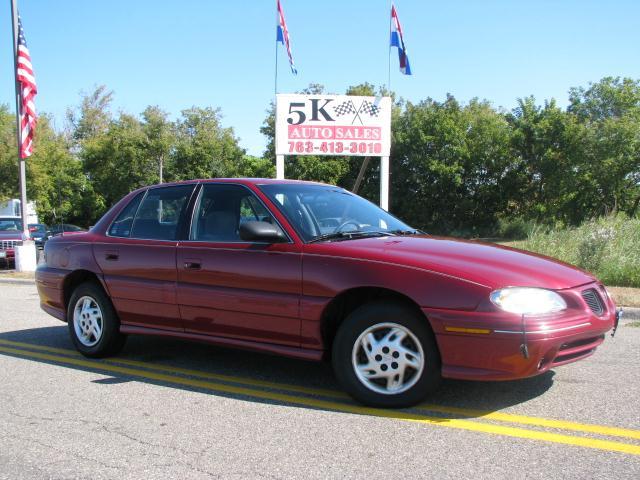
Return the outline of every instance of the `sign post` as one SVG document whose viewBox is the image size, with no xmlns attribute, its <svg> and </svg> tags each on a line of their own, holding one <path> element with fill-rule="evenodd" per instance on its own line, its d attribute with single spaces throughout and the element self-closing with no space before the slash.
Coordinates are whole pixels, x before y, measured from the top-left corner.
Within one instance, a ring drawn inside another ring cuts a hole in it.
<svg viewBox="0 0 640 480">
<path fill-rule="evenodd" d="M 374 97 L 334 95 L 277 94 L 276 100 L 276 178 L 284 179 L 284 155 L 306 155 L 375 156 L 381 157 L 380 180 L 380 206 L 387 211 L 389 207 L 389 165 L 390 145 L 391 101 L 390 97 Z"/>
<path fill-rule="evenodd" d="M 276 154 L 276 179 L 284 179 L 285 177 L 284 160 L 284 155 L 280 154 Z"/>
<path fill-rule="evenodd" d="M 382 156 L 380 166 L 380 207 L 388 212 L 389 209 L 389 156 Z"/>
</svg>

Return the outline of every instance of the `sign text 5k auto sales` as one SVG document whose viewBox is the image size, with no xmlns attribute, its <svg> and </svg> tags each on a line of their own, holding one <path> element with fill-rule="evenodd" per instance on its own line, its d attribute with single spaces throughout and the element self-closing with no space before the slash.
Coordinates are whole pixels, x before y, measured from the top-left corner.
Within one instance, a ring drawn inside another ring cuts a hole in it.
<svg viewBox="0 0 640 480">
<path fill-rule="evenodd" d="M 389 156 L 390 148 L 390 135 L 391 101 L 389 97 L 370 97 L 335 95 L 314 95 L 281 94 L 277 96 L 276 123 L 276 155 L 344 155 L 367 156 Z"/>
</svg>

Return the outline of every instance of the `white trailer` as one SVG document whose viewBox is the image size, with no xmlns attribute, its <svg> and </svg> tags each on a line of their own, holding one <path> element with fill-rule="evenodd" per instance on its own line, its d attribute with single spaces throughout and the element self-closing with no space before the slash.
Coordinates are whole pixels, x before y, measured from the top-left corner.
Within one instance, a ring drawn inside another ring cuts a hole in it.
<svg viewBox="0 0 640 480">
<path fill-rule="evenodd" d="M 21 217 L 21 201 L 18 199 L 11 199 L 5 202 L 0 202 L 0 216 L 11 217 Z M 39 223 L 37 215 L 36 210 L 35 202 L 27 202 L 27 219 L 29 224 Z"/>
</svg>

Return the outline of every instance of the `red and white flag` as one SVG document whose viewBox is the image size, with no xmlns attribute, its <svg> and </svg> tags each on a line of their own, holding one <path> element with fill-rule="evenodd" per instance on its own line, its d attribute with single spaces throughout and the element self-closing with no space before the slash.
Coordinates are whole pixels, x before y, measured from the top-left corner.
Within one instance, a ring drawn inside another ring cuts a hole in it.
<svg viewBox="0 0 640 480">
<path fill-rule="evenodd" d="M 29 52 L 26 43 L 20 17 L 18 17 L 18 38 L 17 53 L 16 78 L 20 86 L 20 118 L 21 132 L 20 137 L 21 141 L 20 150 L 20 154 L 21 158 L 26 158 L 32 155 L 33 151 L 33 144 L 34 132 L 37 120 L 34 99 L 37 93 L 37 89 Z"/>
<path fill-rule="evenodd" d="M 288 57 L 291 70 L 294 75 L 297 74 L 297 70 L 295 66 L 292 54 L 289 33 L 286 23 L 283 10 L 280 3 L 280 0 L 277 0 L 277 11 L 278 17 L 277 32 L 277 36 L 276 40 L 284 45 L 286 49 Z"/>
</svg>

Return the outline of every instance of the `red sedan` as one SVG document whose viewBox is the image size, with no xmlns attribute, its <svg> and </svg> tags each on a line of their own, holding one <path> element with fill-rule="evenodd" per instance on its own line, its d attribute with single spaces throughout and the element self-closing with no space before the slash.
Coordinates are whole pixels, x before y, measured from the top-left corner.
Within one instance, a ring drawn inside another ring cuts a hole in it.
<svg viewBox="0 0 640 480">
<path fill-rule="evenodd" d="M 504 247 L 430 236 L 414 229 L 369 202 L 339 187 L 307 182 L 258 179 L 217 179 L 158 185 L 134 191 L 121 200 L 87 233 L 52 238 L 45 245 L 46 264 L 39 265 L 36 276 L 42 309 L 67 323 L 75 347 L 87 357 L 101 357 L 118 353 L 129 333 L 177 337 L 313 360 L 331 359 L 338 380 L 354 398 L 369 405 L 394 407 L 416 404 L 437 387 L 442 377 L 479 380 L 506 380 L 532 376 L 591 355 L 617 321 L 616 307 L 602 284 L 590 274 L 552 259 Z"/>
</svg>

